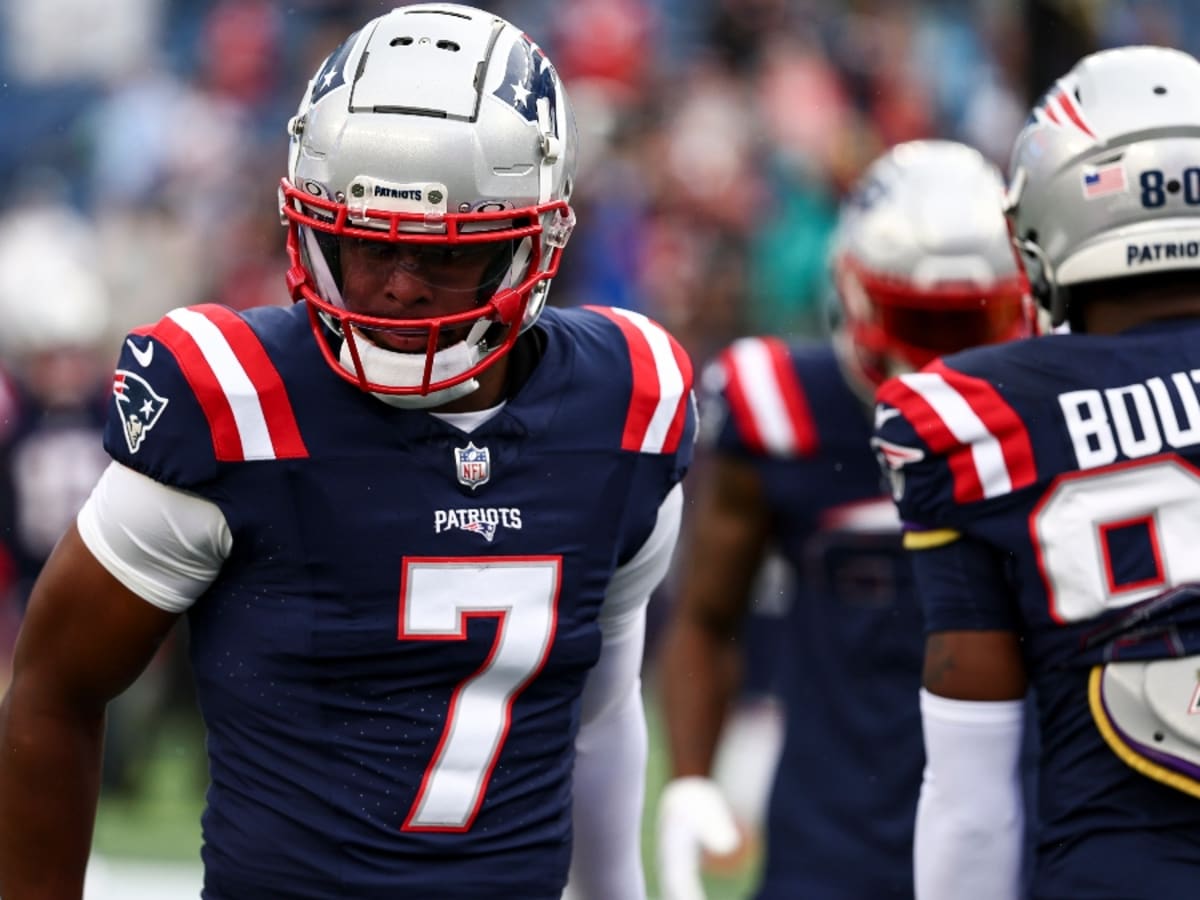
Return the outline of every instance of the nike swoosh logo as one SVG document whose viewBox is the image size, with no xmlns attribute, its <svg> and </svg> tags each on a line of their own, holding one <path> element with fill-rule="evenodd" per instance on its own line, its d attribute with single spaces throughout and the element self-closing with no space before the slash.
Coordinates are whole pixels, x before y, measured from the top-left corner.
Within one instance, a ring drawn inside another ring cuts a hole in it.
<svg viewBox="0 0 1200 900">
<path fill-rule="evenodd" d="M 131 340 L 127 339 L 126 342 L 134 357 L 142 367 L 148 367 L 152 362 L 154 350 L 154 343 L 151 341 L 144 350 L 138 348 Z"/>
</svg>

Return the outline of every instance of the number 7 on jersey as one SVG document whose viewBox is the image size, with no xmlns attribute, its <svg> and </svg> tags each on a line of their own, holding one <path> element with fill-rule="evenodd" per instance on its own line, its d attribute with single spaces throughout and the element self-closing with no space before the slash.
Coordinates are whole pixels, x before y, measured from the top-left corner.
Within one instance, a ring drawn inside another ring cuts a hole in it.
<svg viewBox="0 0 1200 900">
<path fill-rule="evenodd" d="M 468 620 L 479 617 L 498 618 L 495 641 L 479 669 L 457 685 L 449 702 L 446 723 L 402 831 L 468 831 L 482 803 L 484 793 L 510 727 L 512 702 L 543 667 L 555 635 L 561 579 L 560 556 L 470 558 L 407 558 L 403 560 L 398 640 L 466 641 Z"/>
</svg>

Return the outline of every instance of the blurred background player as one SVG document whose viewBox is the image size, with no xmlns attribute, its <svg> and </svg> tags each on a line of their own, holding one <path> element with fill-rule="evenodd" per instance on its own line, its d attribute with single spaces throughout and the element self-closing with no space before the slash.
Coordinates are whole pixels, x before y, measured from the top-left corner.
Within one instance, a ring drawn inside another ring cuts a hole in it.
<svg viewBox="0 0 1200 900">
<path fill-rule="evenodd" d="M 1200 873 L 1200 689 L 1200 553 L 1200 374 L 1200 62 L 1180 51 L 1141 45 L 1084 56 L 1036 105 L 1013 150 L 1007 203 L 1010 225 L 1033 291 L 1057 328 L 1069 323 L 1071 333 L 964 352 L 887 383 L 879 390 L 875 443 L 889 464 L 928 632 L 921 706 L 928 762 L 918 810 L 915 845 L 917 889 L 923 900 L 1017 897 L 1022 801 L 1018 775 L 1022 697 L 1033 688 L 1040 721 L 1040 835 L 1032 896 L 1143 900 L 1193 896 Z"/>
<path fill-rule="evenodd" d="M 5 540 L 13 555 L 19 576 L 16 588 L 22 608 L 38 571 L 64 529 L 72 521 L 108 460 L 99 442 L 107 409 L 109 366 L 107 340 L 112 308 L 106 285 L 91 264 L 97 251 L 95 235 L 87 219 L 65 206 L 44 197 L 14 206 L 0 220 L 0 314 L 8 324 L 0 333 L 0 358 L 8 362 L 17 412 L 6 419 L 8 457 L 0 475 L 13 499 L 12 520 L 4 523 Z"/>
<path fill-rule="evenodd" d="M 9 362 L 15 409 L 0 430 L 0 474 L 0 546 L 5 547 L 13 576 L 3 621 L 18 622 L 36 578 L 59 537 L 73 521 L 109 460 L 101 442 L 111 394 L 111 336 L 114 314 L 112 294 L 96 265 L 101 246 L 93 223 L 64 201 L 60 180 L 43 173 L 0 220 L 0 316 L 10 324 L 0 334 L 0 358 Z M 103 787 L 130 797 L 138 789 L 143 760 L 153 752 L 163 713 L 183 709 L 194 722 L 194 706 L 182 650 L 172 639 L 134 686 L 111 705 L 106 726 Z M 0 683 L 7 684 L 12 633 L 7 642 L 0 624 Z"/>
<path fill-rule="evenodd" d="M 86 218 L 59 201 L 45 182 L 12 204 L 0 218 L 0 313 L 7 325 L 0 332 L 0 508 L 0 686 L 7 686 L 14 633 L 36 575 L 65 527 L 72 521 L 108 460 L 100 444 L 104 418 L 109 363 L 105 346 L 111 310 L 107 287 L 91 265 L 95 250 L 95 235 Z"/>
<path fill-rule="evenodd" d="M 947 141 L 918 141 L 895 146 L 869 167 L 843 205 L 831 255 L 841 318 L 831 342 L 817 344 L 754 336 L 736 341 L 704 372 L 703 468 L 697 476 L 698 496 L 680 561 L 678 602 L 661 650 L 660 687 L 674 777 L 663 792 L 658 821 L 659 876 L 666 900 L 690 900 L 702 896 L 698 878 L 701 849 L 727 853 L 739 840 L 727 800 L 710 777 L 713 757 L 744 663 L 740 641 L 754 578 L 768 549 L 775 546 L 790 565 L 794 593 L 767 651 L 784 705 L 786 733 L 766 823 L 767 852 L 760 898 L 911 898 L 911 835 L 923 759 L 917 698 L 922 642 L 921 622 L 894 512 L 869 443 L 873 389 L 887 375 L 918 368 L 943 352 L 1015 338 L 1026 332 L 1027 297 L 1001 215 L 1002 179 L 997 169 L 972 147 Z"/>
</svg>

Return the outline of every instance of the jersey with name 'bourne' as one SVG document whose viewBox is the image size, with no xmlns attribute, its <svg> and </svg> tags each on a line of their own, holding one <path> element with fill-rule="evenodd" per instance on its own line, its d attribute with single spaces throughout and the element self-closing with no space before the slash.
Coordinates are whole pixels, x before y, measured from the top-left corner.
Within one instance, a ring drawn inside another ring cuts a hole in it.
<svg viewBox="0 0 1200 900">
<path fill-rule="evenodd" d="M 885 384 L 880 391 L 875 444 L 890 470 L 909 546 L 922 548 L 912 554 L 929 630 L 1018 630 L 1041 724 L 1040 810 L 1043 821 L 1033 894 L 1038 897 L 1151 898 L 1192 896 L 1200 873 L 1200 801 L 1135 772 L 1109 749 L 1089 713 L 1088 678 L 1091 667 L 1109 660 L 1156 658 L 1200 653 L 1195 601 L 1159 606 L 1135 628 L 1122 627 L 1122 615 L 1182 583 L 1200 581 L 1200 320 L 1183 319 L 1146 325 L 1115 336 L 1055 335 L 964 352 Z"/>
</svg>

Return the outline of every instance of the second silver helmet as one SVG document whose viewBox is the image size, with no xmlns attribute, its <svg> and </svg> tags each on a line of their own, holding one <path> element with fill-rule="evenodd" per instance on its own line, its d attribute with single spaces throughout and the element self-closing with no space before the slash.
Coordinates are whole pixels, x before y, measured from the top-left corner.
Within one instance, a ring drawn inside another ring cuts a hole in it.
<svg viewBox="0 0 1200 900">
<path fill-rule="evenodd" d="M 1088 282 L 1200 267 L 1200 62 L 1180 50 L 1138 45 L 1107 50 L 1084 57 L 1044 95 L 1015 143 L 1010 171 L 1008 214 L 1015 242 L 1020 249 L 1035 297 L 1049 310 L 1054 326 L 1068 320 L 1070 287 Z"/>
</svg>

